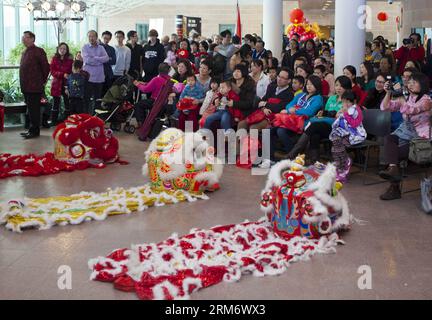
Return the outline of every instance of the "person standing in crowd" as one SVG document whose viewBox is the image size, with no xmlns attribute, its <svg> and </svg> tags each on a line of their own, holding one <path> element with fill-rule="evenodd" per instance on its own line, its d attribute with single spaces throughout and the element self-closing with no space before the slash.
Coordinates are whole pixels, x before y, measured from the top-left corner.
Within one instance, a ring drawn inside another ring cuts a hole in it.
<svg viewBox="0 0 432 320">
<path fill-rule="evenodd" d="M 166 50 L 169 44 L 170 40 L 169 36 L 164 36 L 161 40 L 161 44 L 163 45 L 165 50 Z"/>
<path fill-rule="evenodd" d="M 251 48 L 251 50 L 254 50 L 257 42 L 257 39 L 250 34 L 246 34 L 244 37 L 244 44 L 248 44 Z"/>
<path fill-rule="evenodd" d="M 30 124 L 29 131 L 21 134 L 26 140 L 39 137 L 40 133 L 40 115 L 41 107 L 40 102 L 48 77 L 50 70 L 50 66 L 48 62 L 46 52 L 41 48 L 35 46 L 35 34 L 29 31 L 25 31 L 22 38 L 22 42 L 26 48 L 23 53 L 21 58 L 19 71 L 21 92 L 23 93 L 26 105 L 27 105 L 27 113 L 29 116 Z"/>
<path fill-rule="evenodd" d="M 158 38 L 158 33 L 155 29 L 150 30 L 148 36 L 150 41 L 144 46 L 143 51 L 143 69 L 145 74 L 144 77 L 144 82 L 148 82 L 158 75 L 158 68 L 161 63 L 165 60 L 165 51 L 164 47 L 160 42 Z"/>
<path fill-rule="evenodd" d="M 425 50 L 421 43 L 421 37 L 419 33 L 413 33 L 410 35 L 410 39 L 409 43 L 403 44 L 404 45 L 394 52 L 394 56 L 398 61 L 398 74 L 402 74 L 405 68 L 406 63 L 410 60 L 419 62 L 422 66 L 425 61 Z"/>
<path fill-rule="evenodd" d="M 309 65 L 313 65 L 313 63 L 315 60 L 319 55 L 319 51 L 316 47 L 315 41 L 311 39 L 310 39 L 306 41 L 304 46 L 304 50 L 308 59 Z"/>
<path fill-rule="evenodd" d="M 225 63 L 225 72 L 224 77 L 227 78 L 232 74 L 228 62 L 234 54 L 236 50 L 235 46 L 231 43 L 232 35 L 230 31 L 226 30 L 220 33 L 220 35 L 222 39 L 222 43 L 219 45 L 214 49 L 216 53 L 224 57 Z M 215 64 L 220 64 L 218 62 L 217 55 L 215 57 Z"/>
<path fill-rule="evenodd" d="M 53 58 L 52 58 L 50 66 L 50 71 L 53 78 L 51 85 L 51 95 L 53 98 L 53 105 L 50 116 L 51 120 L 51 125 L 53 126 L 57 125 L 60 109 L 61 101 L 61 97 L 63 97 L 64 105 L 64 114 L 65 118 L 70 115 L 69 100 L 65 89 L 67 78 L 72 72 L 72 66 L 73 62 L 72 57 L 70 53 L 69 46 L 65 43 L 60 43 Z"/>
<path fill-rule="evenodd" d="M 365 44 L 365 56 L 364 60 L 367 62 L 373 63 L 372 48 L 372 43 L 367 41 Z"/>
<path fill-rule="evenodd" d="M 253 49 L 252 55 L 252 59 L 255 60 L 261 59 L 262 57 L 266 55 L 265 42 L 261 40 L 258 40 L 256 43 L 255 49 Z"/>
<path fill-rule="evenodd" d="M 114 77 L 112 68 L 116 63 L 116 58 L 117 60 L 115 49 L 111 46 L 109 44 L 112 38 L 112 33 L 108 31 L 106 31 L 102 33 L 102 40 L 103 40 L 101 44 L 104 48 L 109 58 L 109 61 L 104 64 L 104 70 L 105 80 L 102 92 L 102 97 L 108 91 L 112 84 L 114 80 Z"/>
<path fill-rule="evenodd" d="M 379 64 L 383 56 L 383 55 L 381 52 L 380 41 L 376 40 L 375 39 L 372 43 L 371 50 L 372 48 L 372 52 L 371 54 L 372 58 L 371 62 L 373 63 L 376 70 L 379 68 Z"/>
<path fill-rule="evenodd" d="M 83 62 L 80 60 L 75 60 L 73 63 L 72 74 L 68 77 L 67 84 L 67 90 L 69 98 L 70 104 L 70 110 L 71 114 L 79 114 L 84 112 L 83 108 L 84 108 L 85 89 L 87 84 L 88 79 L 85 73 L 82 72 Z"/>
<path fill-rule="evenodd" d="M 172 33 L 170 38 L 170 42 L 173 42 L 178 43 L 179 39 L 179 37 L 176 33 Z"/>
<path fill-rule="evenodd" d="M 142 46 L 138 43 L 138 35 L 136 31 L 132 30 L 127 33 L 128 42 L 126 45 L 131 51 L 131 62 L 129 70 L 129 74 L 133 77 L 138 79 L 138 80 L 142 79 L 143 67 L 143 63 L 142 59 L 143 55 L 143 50 Z"/>
<path fill-rule="evenodd" d="M 284 54 L 282 60 L 282 66 L 290 68 L 292 70 L 294 70 L 294 61 L 301 56 L 303 56 L 303 52 L 301 51 L 299 42 L 295 39 L 291 39 L 289 42 L 289 48 Z"/>
<path fill-rule="evenodd" d="M 131 62 L 131 50 L 124 44 L 125 36 L 124 31 L 116 31 L 115 36 L 117 41 L 117 45 L 115 45 L 115 51 L 117 59 L 116 64 L 112 67 L 114 76 L 114 81 L 123 76 L 128 74 Z"/>
<path fill-rule="evenodd" d="M 109 57 L 104 47 L 98 44 L 98 35 L 96 31 L 92 30 L 88 32 L 88 37 L 89 43 L 83 46 L 82 51 L 82 55 L 84 62 L 84 66 L 83 70 L 87 71 L 90 75 L 85 92 L 86 96 L 85 100 L 87 113 L 92 114 L 99 104 L 98 99 L 100 99 L 102 94 L 103 85 L 105 81 L 104 64 L 109 61 Z M 91 99 L 95 101 L 92 109 L 90 103 Z"/>
</svg>

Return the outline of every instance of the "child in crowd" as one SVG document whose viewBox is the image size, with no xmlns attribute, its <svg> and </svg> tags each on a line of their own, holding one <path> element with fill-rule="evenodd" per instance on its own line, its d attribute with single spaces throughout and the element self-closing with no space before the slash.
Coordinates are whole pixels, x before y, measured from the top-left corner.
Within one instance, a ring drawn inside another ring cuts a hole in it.
<svg viewBox="0 0 432 320">
<path fill-rule="evenodd" d="M 349 157 L 346 151 L 346 147 L 347 147 L 361 143 L 365 140 L 367 135 L 362 123 L 363 116 L 361 108 L 356 103 L 356 95 L 350 90 L 344 93 L 341 98 L 343 103 L 343 107 L 338 113 L 335 121 L 332 126 L 332 130 L 329 138 L 332 142 L 332 156 L 337 169 L 337 180 L 343 183 L 347 182 L 347 178 L 353 161 Z"/>
<path fill-rule="evenodd" d="M 193 121 L 193 130 L 196 131 L 198 130 L 198 122 L 199 106 L 204 100 L 205 94 L 204 90 L 200 84 L 198 83 L 195 75 L 189 75 L 187 78 L 187 84 L 181 94 L 180 97 L 179 104 L 183 103 L 184 99 L 191 99 L 193 107 L 188 110 L 181 110 L 179 115 L 179 119 L 178 128 L 183 131 L 185 131 L 185 125 L 186 121 Z"/>
<path fill-rule="evenodd" d="M 232 89 L 232 85 L 231 81 L 225 81 L 221 83 L 217 97 L 214 102 L 215 108 L 216 110 L 214 114 L 209 115 L 205 121 L 204 128 L 211 130 L 213 122 L 220 121 L 222 129 L 224 129 L 226 134 L 228 133 L 228 130 L 232 128 L 232 119 L 234 118 L 235 122 L 243 121 L 243 116 L 240 110 L 228 106 L 228 101 L 240 101 L 239 97 Z"/>
<path fill-rule="evenodd" d="M 166 58 L 164 62 L 168 64 L 171 67 L 175 68 L 177 65 L 177 58 L 176 53 L 177 49 L 177 45 L 175 41 L 171 41 L 173 42 L 169 42 L 169 43 L 166 50 Z"/>
<path fill-rule="evenodd" d="M 304 92 L 305 80 L 302 76 L 294 76 L 292 84 L 292 88 L 294 93 L 294 96 L 296 96 Z"/>
<path fill-rule="evenodd" d="M 85 90 L 86 84 L 89 78 L 88 73 L 82 70 L 83 64 L 82 60 L 75 60 L 73 64 L 72 70 L 72 74 L 68 77 L 67 82 L 67 93 L 69 97 L 70 111 L 71 115 L 74 114 L 79 114 L 84 112 L 84 104 Z"/>
<path fill-rule="evenodd" d="M 318 76 L 321 80 L 322 82 L 322 95 L 326 97 L 329 95 L 330 91 L 330 87 L 329 83 L 325 80 L 326 67 L 323 65 L 316 65 L 314 69 L 314 75 Z"/>
<path fill-rule="evenodd" d="M 276 83 L 277 79 L 277 66 L 272 66 L 268 68 L 268 75 L 270 79 L 271 83 Z"/>
<path fill-rule="evenodd" d="M 212 114 L 216 111 L 216 107 L 214 105 L 214 100 L 218 97 L 219 89 L 219 82 L 217 79 L 213 78 L 210 83 L 210 89 L 207 93 L 203 103 L 200 109 L 200 115 L 202 116 L 199 122 L 200 128 L 204 128 L 205 122 L 208 116 Z"/>
</svg>

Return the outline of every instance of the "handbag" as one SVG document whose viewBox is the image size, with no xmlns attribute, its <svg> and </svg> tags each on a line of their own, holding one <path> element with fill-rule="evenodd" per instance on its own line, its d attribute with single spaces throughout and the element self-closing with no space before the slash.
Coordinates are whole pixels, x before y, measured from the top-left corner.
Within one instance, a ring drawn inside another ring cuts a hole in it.
<svg viewBox="0 0 432 320">
<path fill-rule="evenodd" d="M 432 179 L 428 178 L 426 178 L 421 181 L 421 204 L 424 211 L 428 214 L 432 214 Z"/>
<path fill-rule="evenodd" d="M 280 114 L 276 114 L 272 124 L 275 127 L 279 127 L 287 129 L 295 133 L 299 134 L 303 133 L 304 129 L 305 121 L 305 117 L 294 114 L 288 114 L 278 113 Z"/>
<path fill-rule="evenodd" d="M 247 123 L 249 126 L 263 121 L 266 119 L 266 116 L 264 112 L 260 109 L 255 111 L 246 118 Z"/>
<path fill-rule="evenodd" d="M 409 147 L 409 160 L 417 164 L 422 165 L 428 164 L 432 163 L 432 142 L 431 144 L 432 136 L 432 128 L 430 125 L 429 132 L 429 139 L 419 138 L 411 139 Z"/>
</svg>

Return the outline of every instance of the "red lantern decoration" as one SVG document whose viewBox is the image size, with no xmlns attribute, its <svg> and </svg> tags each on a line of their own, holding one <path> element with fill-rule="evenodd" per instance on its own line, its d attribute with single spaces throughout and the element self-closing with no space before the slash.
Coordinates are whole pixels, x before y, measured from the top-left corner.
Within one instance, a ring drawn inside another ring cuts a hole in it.
<svg viewBox="0 0 432 320">
<path fill-rule="evenodd" d="M 298 24 L 303 22 L 304 18 L 304 13 L 301 9 L 297 8 L 294 8 L 290 13 L 290 22 L 294 24 Z"/>
<path fill-rule="evenodd" d="M 388 14 L 385 12 L 379 12 L 377 16 L 377 18 L 380 22 L 384 22 L 388 20 Z"/>
</svg>

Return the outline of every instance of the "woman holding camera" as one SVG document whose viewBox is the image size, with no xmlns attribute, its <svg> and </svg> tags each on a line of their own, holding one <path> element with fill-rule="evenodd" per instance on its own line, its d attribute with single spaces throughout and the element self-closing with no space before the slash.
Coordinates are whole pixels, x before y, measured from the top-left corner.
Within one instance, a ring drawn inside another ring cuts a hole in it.
<svg viewBox="0 0 432 320">
<path fill-rule="evenodd" d="M 432 109 L 432 100 L 429 95 L 429 80 L 424 74 L 414 73 L 408 83 L 409 97 L 405 100 L 404 96 L 392 101 L 392 85 L 390 81 L 386 83 L 384 88 L 386 94 L 381 104 L 381 110 L 386 111 L 401 111 L 404 121 L 393 133 L 385 138 L 384 148 L 385 160 L 388 165 L 387 169 L 378 173 L 382 178 L 390 181 L 390 187 L 384 194 L 380 196 L 380 200 L 392 200 L 401 198 L 400 182 L 402 178 L 399 169 L 399 160 L 408 158 L 410 141 L 416 138 L 424 138 L 429 139 L 430 131 L 430 113 Z"/>
</svg>

